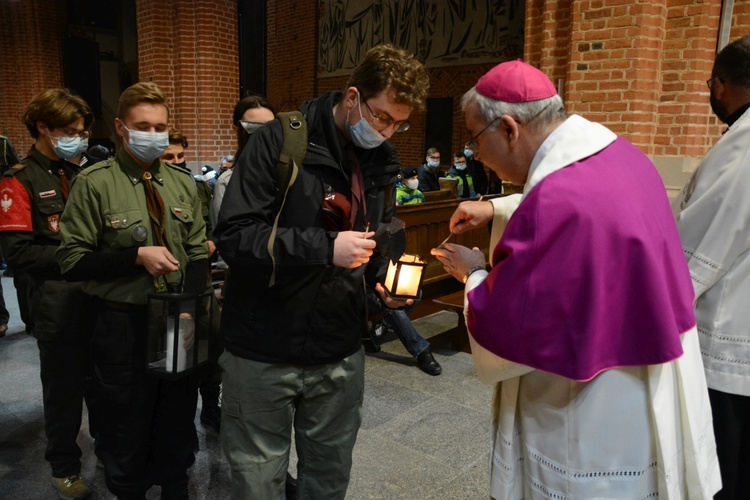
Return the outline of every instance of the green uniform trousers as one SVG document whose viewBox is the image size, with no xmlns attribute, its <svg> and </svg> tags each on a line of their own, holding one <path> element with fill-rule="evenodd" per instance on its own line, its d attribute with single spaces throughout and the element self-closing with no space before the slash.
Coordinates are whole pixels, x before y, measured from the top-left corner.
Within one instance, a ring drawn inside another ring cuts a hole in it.
<svg viewBox="0 0 750 500">
<path fill-rule="evenodd" d="M 364 352 L 361 348 L 358 352 L 338 362 L 308 366 L 264 363 L 237 357 L 225 350 L 219 361 L 224 371 L 222 403 L 222 445 L 231 467 L 232 479 L 231 499 L 254 499 L 285 499 L 285 477 L 288 468 L 292 426 L 295 433 L 295 444 L 298 457 L 298 500 L 327 499 L 344 499 L 349 482 L 353 449 L 361 422 L 364 382 Z"/>
</svg>

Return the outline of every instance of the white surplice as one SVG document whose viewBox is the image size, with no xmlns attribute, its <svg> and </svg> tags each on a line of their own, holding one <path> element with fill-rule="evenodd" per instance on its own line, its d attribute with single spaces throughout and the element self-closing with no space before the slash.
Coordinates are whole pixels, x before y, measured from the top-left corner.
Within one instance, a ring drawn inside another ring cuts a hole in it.
<svg viewBox="0 0 750 500">
<path fill-rule="evenodd" d="M 618 498 L 623 499 L 671 498 L 709 498 L 720 489 L 720 476 L 716 457 L 710 408 L 696 329 L 682 335 L 683 356 L 673 362 L 657 365 L 606 370 L 588 382 L 579 382 L 502 359 L 479 345 L 469 334 L 478 377 L 485 383 L 497 384 L 494 405 L 491 463 L 491 496 L 498 500 L 549 498 L 562 499 Z M 606 147 L 614 140 L 614 134 L 600 126 L 573 115 L 548 137 L 534 159 L 524 194 L 545 176 Z M 497 242 L 513 211 L 523 199 L 519 196 L 492 200 L 495 210 L 492 241 Z M 486 280 L 487 272 L 480 271 L 472 274 L 466 284 L 466 293 Z"/>
</svg>

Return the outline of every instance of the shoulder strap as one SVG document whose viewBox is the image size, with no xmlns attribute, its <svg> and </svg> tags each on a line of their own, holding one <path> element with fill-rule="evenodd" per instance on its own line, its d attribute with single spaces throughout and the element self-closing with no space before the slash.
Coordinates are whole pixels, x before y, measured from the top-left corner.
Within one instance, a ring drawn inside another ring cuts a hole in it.
<svg viewBox="0 0 750 500">
<path fill-rule="evenodd" d="M 304 115 L 299 111 L 277 113 L 277 117 L 281 122 L 283 134 L 283 144 L 276 167 L 276 190 L 275 205 L 277 212 L 267 246 L 268 252 L 272 262 L 272 271 L 268 287 L 274 286 L 275 281 L 275 268 L 274 247 L 278 225 L 281 213 L 285 204 L 288 191 L 296 179 L 306 153 L 308 138 L 307 124 Z"/>
</svg>

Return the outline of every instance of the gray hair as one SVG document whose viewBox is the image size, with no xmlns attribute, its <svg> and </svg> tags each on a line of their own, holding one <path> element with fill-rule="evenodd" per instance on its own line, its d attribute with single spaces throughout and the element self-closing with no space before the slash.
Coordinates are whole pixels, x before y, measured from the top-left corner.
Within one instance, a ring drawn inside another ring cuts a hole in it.
<svg viewBox="0 0 750 500">
<path fill-rule="evenodd" d="M 558 94 L 548 98 L 534 101 L 519 103 L 510 103 L 492 99 L 480 94 L 474 87 L 464 94 L 461 101 L 462 112 L 466 112 L 467 108 L 473 103 L 477 104 L 480 115 L 488 124 L 505 114 L 516 118 L 522 123 L 530 125 L 532 129 L 537 130 L 547 125 L 566 119 L 567 115 L 562 99 Z M 489 130 L 496 130 L 496 123 L 491 126 Z"/>
</svg>

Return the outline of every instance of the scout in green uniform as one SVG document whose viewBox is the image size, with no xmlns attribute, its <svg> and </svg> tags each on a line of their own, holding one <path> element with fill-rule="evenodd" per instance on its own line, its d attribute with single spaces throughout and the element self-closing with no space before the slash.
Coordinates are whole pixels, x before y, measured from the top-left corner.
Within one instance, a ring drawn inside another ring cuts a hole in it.
<svg viewBox="0 0 750 500">
<path fill-rule="evenodd" d="M 0 184 L 0 231 L 3 254 L 11 267 L 18 275 L 25 274 L 31 286 L 31 313 L 40 354 L 40 364 L 47 443 L 45 457 L 52 469 L 53 483 L 62 498 L 87 498 L 92 494 L 81 475 L 81 450 L 76 443 L 81 424 L 83 401 L 85 397 L 91 418 L 92 436 L 94 429 L 94 410 L 91 404 L 91 376 L 89 367 L 88 348 L 90 329 L 86 327 L 82 314 L 89 314 L 80 284 L 67 282 L 62 279 L 55 255 L 60 239 L 60 218 L 68 197 L 69 184 L 82 168 L 78 166 L 93 120 L 93 114 L 87 103 L 65 89 L 48 89 L 36 95 L 28 105 L 23 118 L 25 124 L 35 142 L 26 158 L 6 172 Z"/>
<path fill-rule="evenodd" d="M 185 274 L 184 292 L 202 293 L 207 285 L 207 257 L 205 227 L 193 180 L 187 170 L 161 161 L 159 157 L 168 145 L 168 108 L 163 94 L 154 83 L 137 83 L 121 94 L 115 128 L 123 143 L 115 158 L 96 164 L 80 174 L 73 185 L 70 201 L 62 218 L 62 243 L 57 254 L 64 278 L 84 282 L 84 291 L 98 299 L 98 316 L 92 343 L 101 425 L 96 444 L 97 455 L 104 466 L 107 486 L 117 497 L 142 498 L 153 484 L 162 485 L 161 498 L 187 498 L 188 469 L 193 463 L 197 439 L 193 422 L 197 401 L 197 377 L 193 374 L 174 381 L 163 380 L 147 375 L 144 368 L 146 353 L 146 305 L 149 292 L 167 291 L 167 284 L 181 281 L 181 269 Z"/>
<path fill-rule="evenodd" d="M 219 400 L 221 390 L 222 372 L 218 364 L 218 359 L 223 350 L 218 338 L 220 321 L 220 309 L 217 298 L 212 293 L 211 298 L 212 320 L 209 341 L 209 359 L 201 369 L 199 385 L 199 390 L 201 397 L 201 409 L 200 420 L 203 426 L 220 433 L 221 415 Z M 202 210 L 201 215 L 205 223 L 208 255 L 209 259 L 214 255 L 216 247 L 212 239 L 212 228 L 209 210 L 211 205 L 211 190 L 207 182 L 199 175 L 194 176 L 198 196 Z M 169 162 L 178 166 L 186 167 L 185 150 L 188 146 L 188 140 L 179 130 L 169 129 L 169 145 L 161 156 L 162 161 Z M 213 292 L 213 285 L 209 284 L 208 291 Z M 210 280 L 211 272 L 210 265 L 207 270 Z"/>
</svg>

